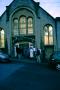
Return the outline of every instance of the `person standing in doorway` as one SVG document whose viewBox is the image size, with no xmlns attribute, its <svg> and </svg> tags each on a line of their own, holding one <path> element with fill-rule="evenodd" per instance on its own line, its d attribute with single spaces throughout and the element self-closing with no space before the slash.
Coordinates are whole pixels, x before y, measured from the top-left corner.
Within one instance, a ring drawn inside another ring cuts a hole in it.
<svg viewBox="0 0 60 90">
<path fill-rule="evenodd" d="M 17 56 L 18 59 L 19 50 L 18 45 L 16 48 Z"/>
<path fill-rule="evenodd" d="M 33 51 L 33 47 L 30 47 L 30 57 L 32 60 L 34 56 Z"/>
<path fill-rule="evenodd" d="M 37 48 L 36 54 L 37 56 L 37 63 L 38 63 L 42 62 L 40 60 L 40 49 Z"/>
</svg>

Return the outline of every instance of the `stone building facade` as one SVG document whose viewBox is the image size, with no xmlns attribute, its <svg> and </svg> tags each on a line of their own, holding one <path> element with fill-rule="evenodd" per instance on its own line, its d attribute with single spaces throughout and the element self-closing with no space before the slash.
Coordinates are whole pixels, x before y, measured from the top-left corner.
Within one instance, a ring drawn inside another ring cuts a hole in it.
<svg viewBox="0 0 60 90">
<path fill-rule="evenodd" d="M 53 51 L 58 50 L 60 49 L 60 38 L 59 40 L 60 32 L 60 19 L 59 17 L 55 18 L 54 18 L 49 14 L 42 8 L 40 7 L 39 2 L 36 2 L 32 0 L 13 0 L 13 2 L 8 6 L 6 6 L 6 10 L 0 17 L 0 49 L 2 49 L 6 51 L 11 55 L 13 54 L 13 56 L 15 56 L 15 52 L 14 50 L 17 45 L 20 47 L 24 47 L 29 45 L 30 43 L 37 48 L 40 48 L 41 50 L 45 50 L 46 59 L 47 57 L 48 59 L 50 55 Z"/>
</svg>

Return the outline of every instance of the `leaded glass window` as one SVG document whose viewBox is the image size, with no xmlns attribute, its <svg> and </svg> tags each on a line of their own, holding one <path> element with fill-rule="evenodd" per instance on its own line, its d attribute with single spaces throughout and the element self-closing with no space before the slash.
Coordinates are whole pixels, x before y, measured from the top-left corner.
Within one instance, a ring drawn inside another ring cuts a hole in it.
<svg viewBox="0 0 60 90">
<path fill-rule="evenodd" d="M 53 45 L 53 27 L 50 25 L 46 25 L 44 28 L 44 44 L 47 45 Z"/>
<path fill-rule="evenodd" d="M 4 30 L 0 30 L 0 48 L 5 48 L 5 39 L 4 34 Z"/>
<path fill-rule="evenodd" d="M 18 36 L 19 32 L 18 31 L 18 19 L 14 19 L 13 22 L 13 30 L 14 34 L 13 32 L 14 36 Z"/>
<path fill-rule="evenodd" d="M 28 34 L 33 34 L 33 22 L 32 18 L 28 18 Z"/>
<path fill-rule="evenodd" d="M 20 34 L 26 34 L 26 18 L 27 17 L 24 16 L 20 17 Z"/>
</svg>

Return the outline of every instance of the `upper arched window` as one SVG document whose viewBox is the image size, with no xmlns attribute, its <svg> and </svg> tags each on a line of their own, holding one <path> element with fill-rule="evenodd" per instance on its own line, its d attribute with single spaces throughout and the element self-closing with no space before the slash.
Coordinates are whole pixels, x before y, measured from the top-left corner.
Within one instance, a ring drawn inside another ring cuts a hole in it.
<svg viewBox="0 0 60 90">
<path fill-rule="evenodd" d="M 44 28 L 44 44 L 47 45 L 53 45 L 53 27 L 50 25 L 46 25 Z"/>
<path fill-rule="evenodd" d="M 27 17 L 24 16 L 20 17 L 20 34 L 26 34 L 26 18 Z"/>
<path fill-rule="evenodd" d="M 4 36 L 4 30 L 2 28 L 0 31 L 0 48 L 5 48 L 5 36 L 4 38 L 5 34 Z"/>
<path fill-rule="evenodd" d="M 19 21 L 17 18 L 13 19 L 13 36 L 26 35 L 34 34 L 33 33 L 33 18 L 29 16 L 29 17 L 24 16 L 20 16 Z"/>
<path fill-rule="evenodd" d="M 28 34 L 33 34 L 33 20 L 30 16 L 28 19 Z"/>
<path fill-rule="evenodd" d="M 18 31 L 18 19 L 14 19 L 13 22 L 13 32 L 14 36 L 18 36 L 19 32 Z"/>
</svg>

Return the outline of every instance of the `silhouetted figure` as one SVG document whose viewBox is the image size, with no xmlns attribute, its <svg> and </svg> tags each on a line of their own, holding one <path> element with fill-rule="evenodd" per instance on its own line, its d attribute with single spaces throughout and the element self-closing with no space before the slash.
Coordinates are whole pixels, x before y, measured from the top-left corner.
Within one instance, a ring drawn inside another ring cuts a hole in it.
<svg viewBox="0 0 60 90">
<path fill-rule="evenodd" d="M 37 54 L 37 63 L 40 63 L 40 51 L 37 47 L 36 56 Z"/>
<path fill-rule="evenodd" d="M 42 53 L 42 62 L 45 62 L 46 58 L 45 57 L 45 50 L 43 48 Z"/>
<path fill-rule="evenodd" d="M 18 46 L 17 48 L 16 46 L 17 57 L 18 59 L 19 50 Z"/>
</svg>

